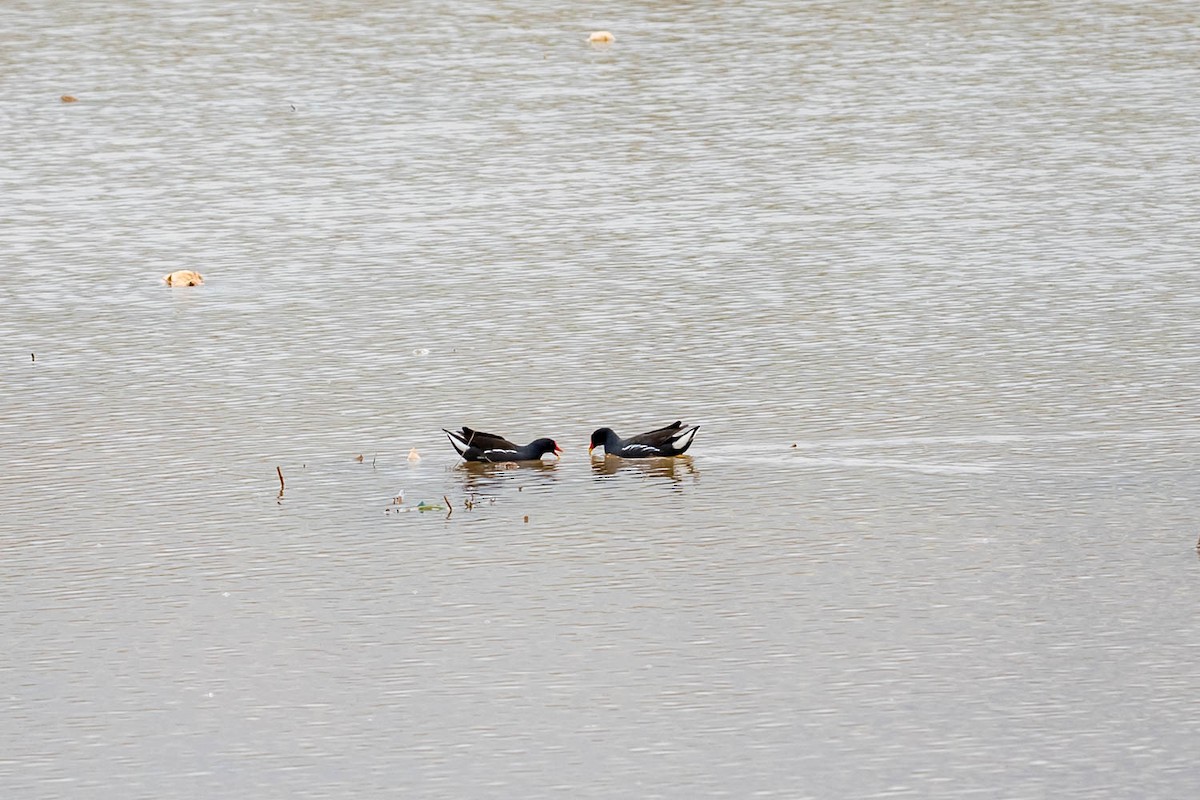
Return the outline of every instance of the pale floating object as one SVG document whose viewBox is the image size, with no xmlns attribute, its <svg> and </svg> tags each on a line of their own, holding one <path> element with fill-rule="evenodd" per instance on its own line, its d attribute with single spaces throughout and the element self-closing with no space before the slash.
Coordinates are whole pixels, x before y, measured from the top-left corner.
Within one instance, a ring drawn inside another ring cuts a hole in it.
<svg viewBox="0 0 1200 800">
<path fill-rule="evenodd" d="M 197 272 L 190 270 L 179 270 L 164 276 L 165 283 L 169 286 L 193 286 L 202 285 L 204 281 L 203 277 Z"/>
<path fill-rule="evenodd" d="M 421 460 L 421 457 L 419 453 L 416 448 L 412 448 L 409 453 L 407 457 L 409 462 L 416 462 Z"/>
<path fill-rule="evenodd" d="M 615 37 L 611 32 L 604 30 L 600 31 L 595 31 L 590 34 L 588 41 L 593 44 L 608 44 L 615 41 Z"/>
<path fill-rule="evenodd" d="M 71 95 L 64 94 L 60 97 L 60 101 L 64 103 L 72 103 L 79 102 L 77 98 Z"/>
</svg>

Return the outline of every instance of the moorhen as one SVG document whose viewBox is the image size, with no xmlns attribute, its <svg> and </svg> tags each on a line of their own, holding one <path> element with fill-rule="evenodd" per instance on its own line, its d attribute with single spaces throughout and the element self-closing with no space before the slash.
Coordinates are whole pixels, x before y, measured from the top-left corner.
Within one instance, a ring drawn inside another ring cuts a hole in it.
<svg viewBox="0 0 1200 800">
<path fill-rule="evenodd" d="M 491 463 L 540 460 L 544 454 L 552 453 L 557 457 L 561 452 L 561 448 L 550 438 L 539 438 L 524 446 L 517 445 L 500 436 L 475 430 L 465 426 L 459 431 L 444 430 L 456 450 L 466 461 Z"/>
<path fill-rule="evenodd" d="M 679 420 L 665 427 L 624 439 L 620 438 L 611 428 L 604 427 L 597 430 L 592 434 L 589 449 L 589 456 L 595 447 L 604 447 L 606 455 L 627 458 L 673 457 L 685 453 L 691 445 L 699 426 L 686 427 Z"/>
</svg>

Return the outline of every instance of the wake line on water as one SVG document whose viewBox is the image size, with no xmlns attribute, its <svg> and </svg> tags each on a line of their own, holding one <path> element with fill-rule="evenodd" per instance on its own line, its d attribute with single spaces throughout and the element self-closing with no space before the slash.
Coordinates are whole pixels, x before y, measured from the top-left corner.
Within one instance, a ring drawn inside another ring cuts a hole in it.
<svg viewBox="0 0 1200 800">
<path fill-rule="evenodd" d="M 706 447 L 703 455 L 721 461 L 752 461 L 756 463 L 787 463 L 793 465 L 897 470 L 933 474 L 985 474 L 1001 472 L 1017 472 L 1033 469 L 1045 471 L 1048 467 L 1021 463 L 1002 463 L 984 464 L 968 462 L 953 462 L 937 463 L 865 456 L 833 455 L 815 455 L 813 451 L 880 450 L 918 446 L 1018 445 L 1036 443 L 1107 442 L 1146 442 L 1200 438 L 1200 428 L 1121 432 L 1117 431 L 1073 431 L 1057 433 L 906 436 L 798 441 L 785 445 L 775 442 L 770 443 L 721 445 Z M 1055 472 L 1087 472 L 1087 469 L 1051 468 Z"/>
<path fill-rule="evenodd" d="M 883 447 L 934 444 L 964 445 L 977 444 L 1013 444 L 1047 442 L 1098 441 L 1152 441 L 1183 438 L 1200 438 L 1200 428 L 1185 428 L 1181 429 L 1123 432 L 1119 431 L 1078 431 L 1055 433 L 956 435 L 936 436 L 908 436 L 800 441 L 796 441 L 796 449 Z"/>
</svg>

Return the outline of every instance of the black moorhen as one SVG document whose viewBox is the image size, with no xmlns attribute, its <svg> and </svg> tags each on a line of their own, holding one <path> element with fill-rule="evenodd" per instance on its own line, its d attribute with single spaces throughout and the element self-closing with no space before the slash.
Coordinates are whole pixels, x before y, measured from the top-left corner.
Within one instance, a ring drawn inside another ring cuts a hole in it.
<svg viewBox="0 0 1200 800">
<path fill-rule="evenodd" d="M 557 457 L 561 452 L 561 448 L 550 438 L 539 438 L 524 446 L 519 446 L 497 435 L 474 430 L 464 426 L 460 432 L 443 429 L 458 453 L 466 460 L 472 462 L 507 462 L 540 460 L 544 454 L 552 453 Z"/>
<path fill-rule="evenodd" d="M 603 446 L 607 455 L 625 458 L 671 457 L 685 453 L 691 445 L 699 426 L 686 427 L 679 420 L 662 428 L 621 440 L 611 428 L 600 428 L 592 434 L 589 449 L 589 454 L 597 447 Z"/>
</svg>

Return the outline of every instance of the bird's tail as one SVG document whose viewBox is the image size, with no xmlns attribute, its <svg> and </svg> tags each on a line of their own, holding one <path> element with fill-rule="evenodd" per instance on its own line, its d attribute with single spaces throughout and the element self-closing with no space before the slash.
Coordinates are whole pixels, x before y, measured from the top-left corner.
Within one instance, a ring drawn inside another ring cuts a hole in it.
<svg viewBox="0 0 1200 800">
<path fill-rule="evenodd" d="M 672 437 L 670 441 L 672 445 L 678 452 L 678 454 L 682 454 L 687 451 L 690 447 L 700 426 L 696 425 L 684 430 Z"/>
<path fill-rule="evenodd" d="M 459 455 L 464 455 L 467 443 L 462 439 L 461 435 L 455 433 L 446 429 L 443 429 L 452 445 Z"/>
</svg>

